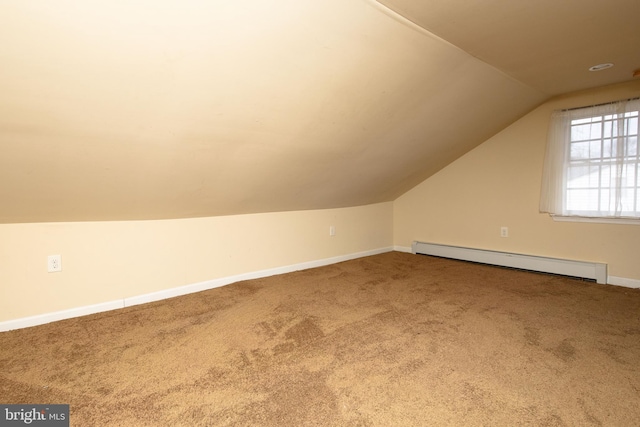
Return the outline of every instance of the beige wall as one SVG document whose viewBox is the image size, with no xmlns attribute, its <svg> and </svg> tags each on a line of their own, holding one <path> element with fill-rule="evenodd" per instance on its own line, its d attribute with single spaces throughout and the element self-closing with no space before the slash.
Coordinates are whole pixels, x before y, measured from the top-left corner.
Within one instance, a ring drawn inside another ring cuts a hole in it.
<svg viewBox="0 0 640 427">
<path fill-rule="evenodd" d="M 640 265 L 637 261 L 637 246 L 640 241 L 640 226 L 557 222 L 538 212 L 539 188 L 549 115 L 553 109 L 582 106 L 640 95 L 640 81 L 561 97 L 546 103 L 393 202 L 350 208 L 227 216 L 178 220 L 0 224 L 0 322 L 118 300 L 210 280 L 394 246 L 408 247 L 415 240 L 547 256 L 604 262 L 609 265 L 609 275 L 640 281 Z M 63 272 L 46 273 L 46 257 L 53 254 L 62 255 Z M 509 226 L 509 238 L 499 238 L 500 226 Z M 337 236 L 329 237 L 329 225 L 336 225 Z"/>
<path fill-rule="evenodd" d="M 195 219 L 148 221 L 9 224 L 0 225 L 0 322 L 112 301 L 214 279 L 377 249 L 392 247 L 392 203 L 386 203 L 350 208 L 216 217 Z M 47 273 L 47 255 L 61 254 L 63 272 Z M 329 237 L 329 225 L 336 226 L 336 236 Z"/>
<path fill-rule="evenodd" d="M 554 109 L 578 107 L 640 96 L 640 81 L 577 93 L 556 98 L 544 104 L 399 198 L 394 202 L 394 245 L 409 246 L 413 240 L 520 253 L 608 263 L 610 276 L 640 280 L 640 265 L 637 246 L 640 242 L 640 225 L 631 225 L 555 222 L 546 214 L 539 213 L 538 207 L 542 167 L 549 116 Z M 499 233 L 501 225 L 509 227 L 509 238 L 501 238 Z"/>
</svg>

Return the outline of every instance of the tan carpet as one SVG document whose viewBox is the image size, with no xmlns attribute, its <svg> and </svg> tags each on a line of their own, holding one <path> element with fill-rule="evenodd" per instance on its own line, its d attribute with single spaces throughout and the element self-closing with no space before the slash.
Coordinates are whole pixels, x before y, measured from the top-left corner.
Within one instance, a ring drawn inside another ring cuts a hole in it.
<svg viewBox="0 0 640 427">
<path fill-rule="evenodd" d="M 640 291 L 553 276 L 394 252 L 323 267 L 234 285 L 151 304 L 0 334 L 0 403 L 69 403 L 72 426 L 464 426 L 490 425 L 573 426 L 640 426 Z"/>
</svg>

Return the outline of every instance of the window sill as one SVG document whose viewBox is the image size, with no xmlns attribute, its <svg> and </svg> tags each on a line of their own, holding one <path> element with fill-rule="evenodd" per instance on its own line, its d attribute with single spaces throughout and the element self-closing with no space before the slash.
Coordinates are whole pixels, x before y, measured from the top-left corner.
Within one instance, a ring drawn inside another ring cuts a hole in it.
<svg viewBox="0 0 640 427">
<path fill-rule="evenodd" d="M 559 222 L 576 222 L 595 223 L 612 224 L 635 225 L 640 225 L 640 218 L 636 219 L 632 218 L 604 218 L 592 217 L 570 216 L 565 216 L 551 215 L 552 219 Z"/>
</svg>

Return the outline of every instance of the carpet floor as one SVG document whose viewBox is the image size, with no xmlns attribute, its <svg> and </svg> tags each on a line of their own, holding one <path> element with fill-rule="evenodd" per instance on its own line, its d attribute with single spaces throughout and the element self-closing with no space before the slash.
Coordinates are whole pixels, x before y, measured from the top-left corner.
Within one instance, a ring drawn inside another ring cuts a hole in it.
<svg viewBox="0 0 640 427">
<path fill-rule="evenodd" d="M 640 291 L 562 277 L 396 252 L 391 252 L 328 266 L 250 281 L 158 302 L 0 334 L 0 403 L 69 404 L 71 426 L 528 426 L 640 426 Z"/>
</svg>

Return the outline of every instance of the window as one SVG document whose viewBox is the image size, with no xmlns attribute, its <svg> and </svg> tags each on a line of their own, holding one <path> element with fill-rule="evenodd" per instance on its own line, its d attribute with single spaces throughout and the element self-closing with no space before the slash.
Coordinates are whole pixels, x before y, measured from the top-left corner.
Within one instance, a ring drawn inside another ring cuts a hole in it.
<svg viewBox="0 0 640 427">
<path fill-rule="evenodd" d="M 640 150 L 638 146 L 638 130 L 640 99 L 636 99 L 580 109 L 557 111 L 552 115 L 543 174 L 543 181 L 540 204 L 540 210 L 555 216 L 620 219 L 640 219 Z"/>
</svg>

